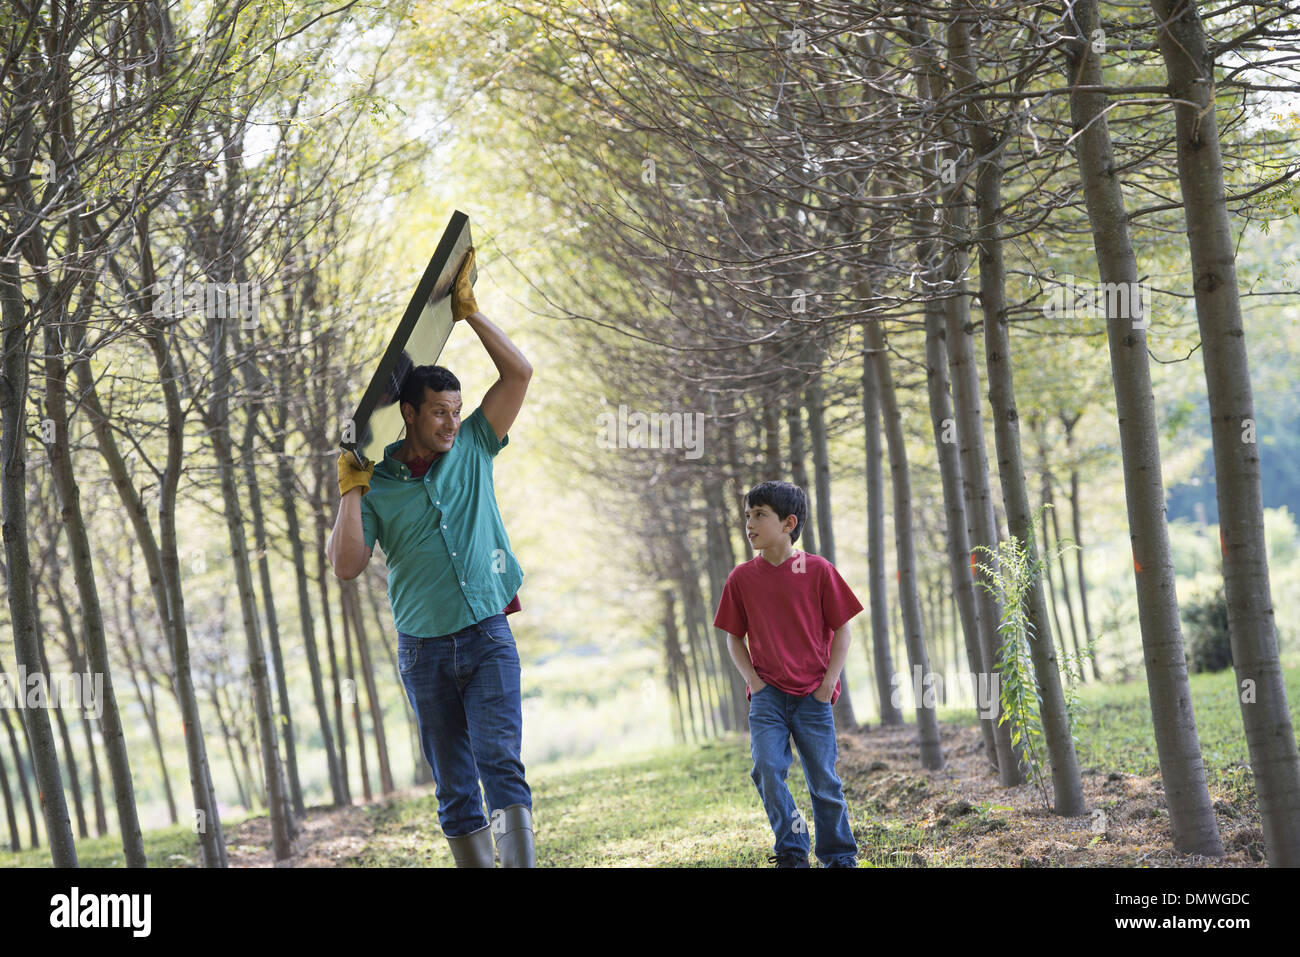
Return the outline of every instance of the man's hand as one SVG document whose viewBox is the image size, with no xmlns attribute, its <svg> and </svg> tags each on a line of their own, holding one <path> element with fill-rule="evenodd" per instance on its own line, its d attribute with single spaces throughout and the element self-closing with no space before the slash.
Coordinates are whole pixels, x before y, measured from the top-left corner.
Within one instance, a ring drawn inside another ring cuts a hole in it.
<svg viewBox="0 0 1300 957">
<path fill-rule="evenodd" d="M 477 312 L 478 308 L 470 279 L 470 275 L 474 265 L 475 257 L 474 247 L 470 247 L 468 254 L 453 284 L 451 297 L 452 303 L 453 322 L 460 321 Z"/>
<path fill-rule="evenodd" d="M 374 463 L 364 459 L 366 468 L 358 468 L 351 452 L 343 451 L 338 460 L 338 480 L 341 497 L 354 488 L 361 488 L 363 495 L 367 492 L 373 475 Z"/>
<path fill-rule="evenodd" d="M 749 682 L 751 692 L 751 696 L 768 685 L 755 673 L 754 677 Z"/>
<path fill-rule="evenodd" d="M 818 701 L 822 703 L 830 703 L 834 692 L 834 684 L 828 686 L 824 683 L 813 692 L 813 697 Z"/>
</svg>

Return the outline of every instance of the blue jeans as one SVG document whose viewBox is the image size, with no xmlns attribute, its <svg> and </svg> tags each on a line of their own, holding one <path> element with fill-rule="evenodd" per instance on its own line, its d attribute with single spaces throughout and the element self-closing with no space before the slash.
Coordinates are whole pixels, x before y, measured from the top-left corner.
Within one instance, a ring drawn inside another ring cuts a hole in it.
<svg viewBox="0 0 1300 957">
<path fill-rule="evenodd" d="M 421 747 L 435 778 L 439 820 L 445 836 L 464 836 L 488 826 L 483 807 L 484 795 L 492 813 L 518 803 L 531 808 L 531 794 L 520 758 L 522 730 L 519 656 L 505 614 L 497 614 L 446 636 L 424 638 L 398 633 L 398 666 L 405 689 L 416 715 Z"/>
<path fill-rule="evenodd" d="M 837 747 L 832 705 L 818 701 L 812 694 L 803 697 L 791 695 L 770 684 L 752 694 L 749 718 L 753 767 L 751 776 L 760 794 L 775 837 L 774 851 L 778 856 L 792 851 L 806 859 L 809 849 L 808 827 L 796 808 L 785 780 L 792 760 L 791 735 L 799 752 L 813 810 L 817 857 L 824 866 L 835 863 L 855 865 L 857 848 L 849 823 L 847 806 L 836 771 Z"/>
</svg>

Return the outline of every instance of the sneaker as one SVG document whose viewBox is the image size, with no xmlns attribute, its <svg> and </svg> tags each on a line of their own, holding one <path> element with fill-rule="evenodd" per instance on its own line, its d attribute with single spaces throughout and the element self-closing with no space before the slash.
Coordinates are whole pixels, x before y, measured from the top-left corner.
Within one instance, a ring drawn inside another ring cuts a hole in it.
<svg viewBox="0 0 1300 957">
<path fill-rule="evenodd" d="M 852 858 L 833 859 L 830 863 L 825 864 L 824 867 L 831 868 L 856 868 L 856 860 Z"/>
<path fill-rule="evenodd" d="M 810 867 L 806 853 L 802 854 L 798 852 L 785 852 L 779 855 L 769 856 L 768 863 L 774 864 L 779 868 L 806 868 Z"/>
</svg>

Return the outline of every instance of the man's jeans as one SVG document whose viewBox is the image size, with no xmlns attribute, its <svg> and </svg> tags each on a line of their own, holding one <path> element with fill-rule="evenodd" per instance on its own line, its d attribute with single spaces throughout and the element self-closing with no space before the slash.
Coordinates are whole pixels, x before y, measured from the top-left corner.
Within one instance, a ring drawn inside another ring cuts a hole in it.
<svg viewBox="0 0 1300 957">
<path fill-rule="evenodd" d="M 792 758 L 790 735 L 799 751 L 813 810 L 817 857 L 824 866 L 834 863 L 855 865 L 857 846 L 849 824 L 847 806 L 836 771 L 837 749 L 832 704 L 820 702 L 811 694 L 799 698 L 769 684 L 752 694 L 749 717 L 753 768 L 751 776 L 761 796 L 775 837 L 774 851 L 778 856 L 792 852 L 807 857 L 809 849 L 808 825 L 797 811 L 785 780 Z"/>
<path fill-rule="evenodd" d="M 497 614 L 449 635 L 422 639 L 398 633 L 398 665 L 406 692 L 416 714 L 422 750 L 434 774 L 440 826 L 447 837 L 463 836 L 486 827 L 482 796 L 493 812 L 519 803 L 531 808 L 531 794 L 520 758 L 522 727 L 519 657 L 505 614 Z"/>
</svg>

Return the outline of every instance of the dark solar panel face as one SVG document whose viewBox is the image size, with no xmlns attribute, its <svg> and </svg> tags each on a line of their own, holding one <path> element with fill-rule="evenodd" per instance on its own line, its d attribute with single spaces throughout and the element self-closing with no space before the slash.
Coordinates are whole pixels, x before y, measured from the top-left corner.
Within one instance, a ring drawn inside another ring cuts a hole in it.
<svg viewBox="0 0 1300 957">
<path fill-rule="evenodd" d="M 403 428 L 397 397 L 407 374 L 414 366 L 436 364 L 453 325 L 450 294 L 455 277 L 472 243 L 468 217 L 456 210 L 387 348 L 364 393 L 350 423 L 346 423 L 341 447 L 373 462 L 381 460 L 386 446 L 399 438 Z M 471 281 L 476 280 L 476 270 L 471 273 Z"/>
</svg>

